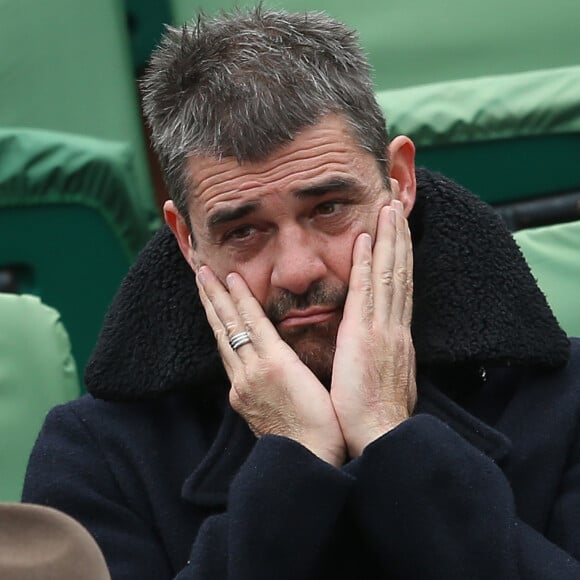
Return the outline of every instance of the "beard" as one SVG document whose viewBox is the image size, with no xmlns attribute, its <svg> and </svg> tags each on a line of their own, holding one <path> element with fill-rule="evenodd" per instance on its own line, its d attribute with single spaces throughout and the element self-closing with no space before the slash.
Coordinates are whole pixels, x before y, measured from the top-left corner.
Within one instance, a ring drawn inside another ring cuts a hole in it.
<svg viewBox="0 0 580 580">
<path fill-rule="evenodd" d="M 331 285 L 319 281 L 310 287 L 306 293 L 299 295 L 286 291 L 280 292 L 276 298 L 267 303 L 265 307 L 265 314 L 276 327 L 281 337 L 296 353 L 302 361 L 326 387 L 330 387 L 333 363 L 336 346 L 336 340 L 348 289 L 347 285 Z M 293 310 L 305 310 L 313 306 L 322 306 L 336 311 L 336 316 L 326 322 L 304 326 L 288 328 L 280 328 L 280 322 Z"/>
</svg>

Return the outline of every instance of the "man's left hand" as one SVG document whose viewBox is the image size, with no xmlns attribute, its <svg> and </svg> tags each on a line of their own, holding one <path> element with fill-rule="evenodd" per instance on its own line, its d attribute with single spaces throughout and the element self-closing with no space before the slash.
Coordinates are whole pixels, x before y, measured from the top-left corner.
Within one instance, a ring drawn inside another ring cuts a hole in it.
<svg viewBox="0 0 580 580">
<path fill-rule="evenodd" d="M 358 457 L 366 446 L 410 417 L 416 402 L 415 359 L 411 335 L 413 262 L 410 232 L 399 200 L 393 200 L 391 204 L 382 208 L 379 216 L 375 243 L 372 249 L 369 234 L 358 235 L 353 251 L 353 264 L 343 318 L 338 332 L 331 387 L 331 398 L 351 457 Z"/>
</svg>

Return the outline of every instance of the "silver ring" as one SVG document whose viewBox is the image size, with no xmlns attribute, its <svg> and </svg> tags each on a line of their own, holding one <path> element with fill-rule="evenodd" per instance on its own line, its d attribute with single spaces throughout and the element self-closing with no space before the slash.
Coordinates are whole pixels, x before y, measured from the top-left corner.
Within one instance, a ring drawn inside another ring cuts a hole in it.
<svg viewBox="0 0 580 580">
<path fill-rule="evenodd" d="M 244 331 L 236 334 L 232 336 L 229 340 L 229 344 L 234 351 L 240 347 L 246 344 L 251 342 L 251 339 L 248 333 Z"/>
</svg>

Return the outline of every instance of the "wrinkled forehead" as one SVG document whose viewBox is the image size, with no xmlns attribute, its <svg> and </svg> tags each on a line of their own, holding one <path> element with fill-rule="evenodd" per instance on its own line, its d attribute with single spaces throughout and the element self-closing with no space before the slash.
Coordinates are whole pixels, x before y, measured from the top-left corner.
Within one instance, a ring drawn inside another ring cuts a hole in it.
<svg viewBox="0 0 580 580">
<path fill-rule="evenodd" d="M 236 197 L 263 187 L 272 193 L 282 193 L 291 188 L 307 187 L 310 181 L 334 176 L 338 179 L 346 179 L 368 181 L 370 185 L 378 179 L 384 179 L 376 160 L 372 154 L 362 148 L 349 126 L 340 115 L 328 115 L 315 125 L 302 130 L 291 141 L 272 152 L 267 158 L 259 161 L 240 161 L 232 157 L 217 158 L 208 156 L 192 156 L 187 161 L 187 170 L 189 181 L 189 207 L 205 205 L 217 196 L 232 195 Z"/>
</svg>

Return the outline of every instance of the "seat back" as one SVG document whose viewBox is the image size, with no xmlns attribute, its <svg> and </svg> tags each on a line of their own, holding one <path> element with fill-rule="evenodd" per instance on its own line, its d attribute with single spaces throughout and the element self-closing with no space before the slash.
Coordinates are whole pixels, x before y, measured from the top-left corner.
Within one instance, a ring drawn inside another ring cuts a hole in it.
<svg viewBox="0 0 580 580">
<path fill-rule="evenodd" d="M 580 191 L 580 166 L 576 161 L 580 153 L 580 66 L 542 70 L 531 72 L 433 84 L 378 93 L 378 99 L 385 113 L 393 135 L 404 134 L 410 136 L 417 146 L 417 163 L 447 175 L 467 187 L 488 203 L 499 204 Z"/>
<path fill-rule="evenodd" d="M 526 229 L 515 233 L 514 236 L 556 317 L 565 331 L 571 336 L 580 336 L 580 220 L 573 222 L 536 228 Z"/>
<path fill-rule="evenodd" d="M 68 335 L 56 310 L 45 305 L 35 296 L 0 293 L 0 501 L 19 501 L 29 455 L 47 413 L 55 405 L 77 397 L 80 391 L 76 367 L 71 352 Z"/>
<path fill-rule="evenodd" d="M 120 0 L 17 0 L 0 0 L 0 127 L 28 127 L 84 135 L 127 144 L 133 157 L 135 186 L 132 191 L 136 208 L 147 216 L 153 230 L 160 224 L 150 177 L 136 85 L 134 78 L 125 11 Z"/>
<path fill-rule="evenodd" d="M 130 148 L 126 145 L 48 131 L 0 129 L 0 269 L 10 291 L 37 294 L 47 304 L 58 309 L 71 336 L 74 354 L 79 369 L 83 369 L 95 344 L 105 313 L 121 281 L 139 250 L 149 238 L 149 225 L 141 212 L 137 210 L 131 194 L 134 182 Z"/>
</svg>

